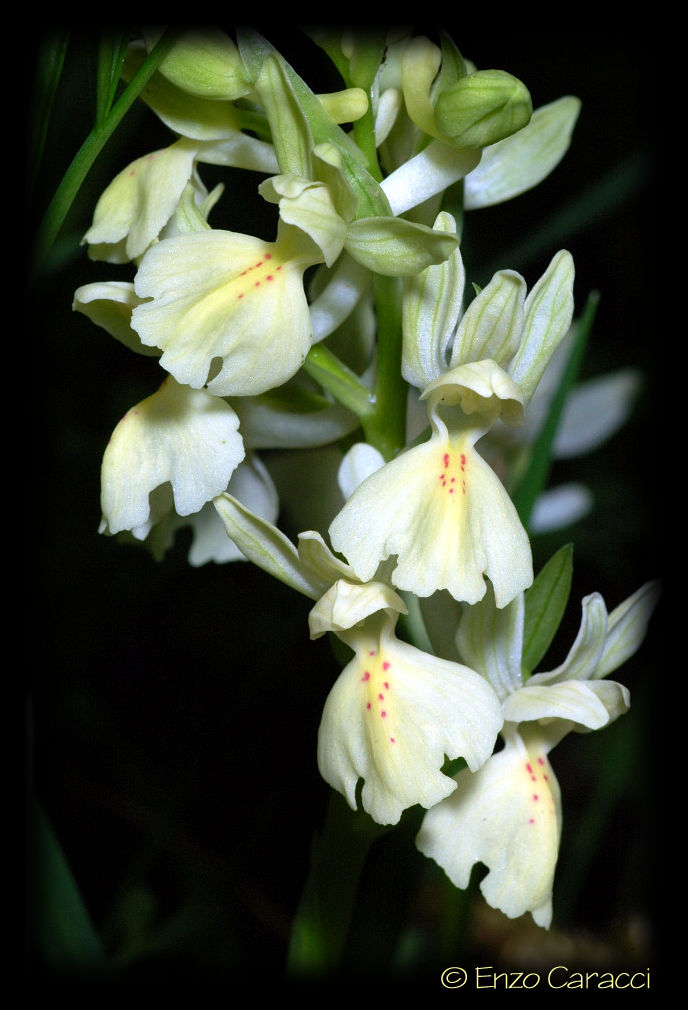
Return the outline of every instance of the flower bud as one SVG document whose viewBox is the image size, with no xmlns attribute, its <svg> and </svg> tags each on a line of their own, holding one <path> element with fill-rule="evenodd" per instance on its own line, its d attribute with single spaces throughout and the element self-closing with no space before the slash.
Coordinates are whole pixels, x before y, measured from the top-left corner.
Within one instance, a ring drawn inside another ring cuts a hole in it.
<svg viewBox="0 0 688 1010">
<path fill-rule="evenodd" d="M 236 45 L 226 33 L 218 30 L 206 29 L 184 32 L 161 62 L 159 68 L 160 73 L 172 83 L 188 94 L 211 100 L 234 100 L 246 94 L 249 90 L 246 72 Z M 150 48 L 157 38 L 149 32 L 145 36 L 146 45 Z"/>
<path fill-rule="evenodd" d="M 434 110 L 436 126 L 443 137 L 457 147 L 474 149 L 486 147 L 515 133 L 528 124 L 532 113 L 532 104 L 529 92 L 521 81 L 506 72 L 497 70 L 486 70 L 475 72 L 457 80 L 438 96 Z"/>
</svg>

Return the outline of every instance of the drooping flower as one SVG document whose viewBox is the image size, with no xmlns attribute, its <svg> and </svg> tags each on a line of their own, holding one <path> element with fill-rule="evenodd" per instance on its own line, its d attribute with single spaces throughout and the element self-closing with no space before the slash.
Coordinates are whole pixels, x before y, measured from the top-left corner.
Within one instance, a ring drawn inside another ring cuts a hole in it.
<svg viewBox="0 0 688 1010">
<path fill-rule="evenodd" d="M 173 507 L 179 516 L 187 516 L 200 511 L 203 505 L 225 490 L 233 473 L 245 455 L 237 415 L 228 404 L 203 390 L 194 390 L 179 384 L 169 375 L 157 391 L 128 411 L 116 427 L 104 454 L 101 472 L 101 532 L 112 534 L 128 530 L 138 539 L 144 539 L 158 520 Z"/>
<path fill-rule="evenodd" d="M 323 778 L 343 795 L 355 810 L 358 781 L 362 778 L 361 806 L 380 824 L 396 824 L 405 808 L 418 804 L 429 808 L 456 789 L 455 782 L 441 771 L 446 758 L 464 757 L 470 768 L 477 769 L 490 755 L 502 720 L 498 700 L 490 685 L 469 667 L 439 659 L 397 639 L 394 630 L 399 613 L 407 610 L 402 600 L 387 586 L 380 583 L 355 584 L 339 579 L 318 602 L 310 614 L 311 638 L 332 630 L 354 650 L 354 656 L 338 678 L 326 700 L 318 736 L 318 765 Z"/>
<path fill-rule="evenodd" d="M 458 888 L 466 888 L 475 863 L 485 864 L 489 871 L 479 886 L 488 903 L 513 918 L 530 912 L 538 926 L 549 927 L 552 917 L 552 892 L 559 847 L 562 813 L 560 789 L 547 754 L 572 730 L 587 731 L 603 728 L 629 708 L 629 692 L 623 685 L 604 679 L 638 649 L 657 598 L 657 585 L 649 582 L 608 615 L 602 596 L 596 593 L 584 598 L 580 631 L 564 662 L 555 670 L 526 678 L 523 667 L 524 599 L 521 595 L 500 613 L 490 596 L 463 613 L 457 636 L 458 653 L 485 676 L 501 699 L 505 723 L 500 733 L 504 744 L 475 774 L 468 769 L 458 772 L 456 791 L 426 814 L 416 842 L 421 852 L 436 861 Z"/>
<path fill-rule="evenodd" d="M 454 781 L 441 771 L 446 757 L 463 757 L 470 768 L 477 768 L 489 757 L 502 721 L 498 697 L 487 681 L 467 666 L 439 658 L 396 639 L 395 628 L 398 615 L 406 612 L 406 604 L 390 586 L 381 582 L 360 583 L 351 567 L 333 554 L 320 535 L 310 530 L 299 535 L 297 548 L 275 527 L 225 493 L 214 501 L 228 534 L 251 561 L 316 602 L 308 617 L 312 639 L 331 631 L 354 651 L 354 656 L 336 680 L 325 703 L 318 736 L 318 764 L 323 778 L 356 808 L 358 780 L 363 779 L 361 801 L 364 809 L 379 823 L 396 823 L 405 808 L 417 804 L 428 807 L 455 789 Z"/>
<path fill-rule="evenodd" d="M 373 579 L 379 564 L 396 555 L 396 564 L 391 575 L 393 585 L 423 598 L 445 588 L 458 600 L 473 603 L 481 599 L 486 589 L 485 576 L 491 580 L 499 607 L 504 606 L 532 582 L 532 564 L 529 541 L 505 488 L 474 447 L 477 441 L 502 414 L 515 421 L 521 414 L 523 399 L 520 389 L 493 360 L 458 367 L 427 386 L 428 414 L 433 434 L 426 443 L 410 448 L 366 478 L 352 495 L 329 528 L 333 548 L 342 553 L 362 581 Z M 452 416 L 441 417 L 440 407 L 447 407 Z"/>
</svg>

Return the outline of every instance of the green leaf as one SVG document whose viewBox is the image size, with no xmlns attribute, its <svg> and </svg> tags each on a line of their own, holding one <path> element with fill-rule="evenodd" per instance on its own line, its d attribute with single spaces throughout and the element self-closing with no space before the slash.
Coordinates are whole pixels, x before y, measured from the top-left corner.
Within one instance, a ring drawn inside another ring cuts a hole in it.
<svg viewBox="0 0 688 1010">
<path fill-rule="evenodd" d="M 266 111 L 280 172 L 308 179 L 312 177 L 311 157 L 314 143 L 307 119 L 287 77 L 284 61 L 271 54 L 264 60 L 255 85 L 257 93 Z"/>
<path fill-rule="evenodd" d="M 578 376 L 597 308 L 598 295 L 594 293 L 589 296 L 582 318 L 575 325 L 575 335 L 572 349 L 558 390 L 552 400 L 546 420 L 532 448 L 530 459 L 524 475 L 513 494 L 513 501 L 523 524 L 527 527 L 535 502 L 546 486 L 551 466 L 552 447 L 567 397 Z"/>
<path fill-rule="evenodd" d="M 104 961 L 101 942 L 95 930 L 63 851 L 40 803 L 32 797 L 30 826 L 31 882 L 32 888 L 31 913 L 32 939 L 35 945 L 35 952 L 45 966 L 61 973 L 91 973 L 102 967 Z"/>
<path fill-rule="evenodd" d="M 166 31 L 118 99 L 100 126 L 95 125 L 77 152 L 54 194 L 37 231 L 32 252 L 29 276 L 30 281 L 34 281 L 43 267 L 48 254 L 60 231 L 69 210 L 83 182 L 101 151 L 154 72 L 161 60 L 173 44 L 175 37 L 174 31 Z"/>
<path fill-rule="evenodd" d="M 369 92 L 373 85 L 384 54 L 386 43 L 386 33 L 383 29 L 368 28 L 362 29 L 353 29 L 353 49 L 351 55 L 349 69 L 349 79 L 350 85 L 359 87 Z"/>
<path fill-rule="evenodd" d="M 27 192 L 30 198 L 33 191 L 43 156 L 52 107 L 63 68 L 69 40 L 69 30 L 61 28 L 42 41 L 37 58 L 31 112 L 28 125 Z"/>
<path fill-rule="evenodd" d="M 439 79 L 438 93 L 455 84 L 457 80 L 466 76 L 467 72 L 466 66 L 462 56 L 455 43 L 444 31 L 440 31 L 440 42 L 442 54 L 442 60 Z"/>
<path fill-rule="evenodd" d="M 96 127 L 100 127 L 108 115 L 113 104 L 128 43 L 128 31 L 121 29 L 112 31 L 107 28 L 101 37 L 98 48 L 97 72 Z"/>
<path fill-rule="evenodd" d="M 468 211 L 505 202 L 535 187 L 549 175 L 561 161 L 570 146 L 571 136 L 581 108 L 580 100 L 573 96 L 566 96 L 536 110 L 527 126 L 514 134 L 485 149 L 480 163 L 465 183 L 465 207 Z"/>
<path fill-rule="evenodd" d="M 525 679 L 534 671 L 546 652 L 557 631 L 567 604 L 571 587 L 572 571 L 573 545 L 568 543 L 558 550 L 540 571 L 529 590 L 525 594 L 524 636 L 522 666 Z"/>
<path fill-rule="evenodd" d="M 340 966 L 348 935 L 361 879 L 372 843 L 389 831 L 361 812 L 351 810 L 340 795 L 333 791 L 330 795 L 325 820 L 320 831 L 313 840 L 309 872 L 293 924 L 287 960 L 287 971 L 289 979 L 305 981 L 331 977 Z"/>
</svg>

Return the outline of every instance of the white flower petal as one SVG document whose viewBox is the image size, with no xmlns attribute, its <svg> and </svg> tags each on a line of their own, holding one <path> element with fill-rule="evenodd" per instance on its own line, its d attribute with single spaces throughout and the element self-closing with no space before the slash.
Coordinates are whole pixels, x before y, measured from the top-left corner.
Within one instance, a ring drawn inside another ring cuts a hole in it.
<svg viewBox="0 0 688 1010">
<path fill-rule="evenodd" d="M 197 515 L 188 518 L 194 532 L 188 558 L 190 564 L 195 567 L 211 562 L 224 563 L 245 559 L 244 555 L 230 538 L 213 502 L 208 502 Z M 260 517 L 271 523 L 276 522 L 279 506 L 277 492 L 267 470 L 258 457 L 251 453 L 239 465 L 232 475 L 227 492 L 235 497 Z"/>
<path fill-rule="evenodd" d="M 453 405 L 459 404 L 465 414 L 494 414 L 502 417 L 508 424 L 521 425 L 524 415 L 524 398 L 522 390 L 504 370 L 493 359 L 464 362 L 452 368 L 426 386 L 421 398 L 428 401 L 431 415 L 436 406 L 444 404 Z M 494 422 L 494 418 L 490 418 L 485 430 Z"/>
<path fill-rule="evenodd" d="M 375 143 L 377 148 L 384 143 L 395 122 L 403 103 L 403 99 L 401 91 L 395 88 L 386 88 L 381 92 L 375 113 Z"/>
<path fill-rule="evenodd" d="M 360 423 L 355 414 L 337 403 L 327 404 L 316 409 L 299 410 L 269 392 L 264 395 L 230 398 L 230 402 L 240 419 L 245 446 L 252 449 L 284 449 L 313 448 L 329 444 L 357 429 Z"/>
<path fill-rule="evenodd" d="M 457 775 L 457 790 L 425 815 L 416 843 L 421 852 L 438 863 L 457 887 L 467 888 L 474 864 L 483 862 L 490 870 L 479 886 L 487 902 L 513 919 L 531 911 L 536 923 L 544 927 L 550 926 L 552 911 L 552 887 L 559 846 L 561 811 L 560 791 L 545 750 L 536 737 L 527 743 L 514 733 L 502 750 L 494 755 L 474 775 L 465 769 Z"/>
<path fill-rule="evenodd" d="M 443 191 L 473 170 L 480 160 L 480 151 L 462 150 L 454 149 L 440 140 L 433 140 L 424 150 L 397 168 L 381 182 L 381 186 L 389 202 L 393 215 L 400 215 Z"/>
<path fill-rule="evenodd" d="M 201 390 L 193 390 L 180 385 L 169 376 L 157 391 L 129 411 L 116 427 L 104 455 L 101 476 L 101 503 L 103 515 L 103 530 L 112 534 L 137 527 L 148 522 L 151 516 L 150 494 L 167 482 L 171 483 L 175 510 L 181 517 L 198 512 L 204 504 L 226 488 L 232 474 L 245 455 L 235 412 L 224 402 Z"/>
<path fill-rule="evenodd" d="M 395 586 L 424 597 L 444 587 L 458 600 L 475 604 L 485 594 L 485 575 L 493 582 L 498 607 L 504 606 L 533 581 L 530 543 L 507 493 L 490 467 L 481 458 L 466 435 L 451 438 L 437 434 L 428 442 L 407 451 L 367 478 L 357 489 L 330 526 L 330 538 L 334 549 L 344 555 L 362 582 L 372 578 L 381 562 L 397 554 L 397 564 L 391 579 Z"/>
<path fill-rule="evenodd" d="M 462 661 L 479 672 L 489 681 L 502 700 L 522 686 L 522 660 L 525 602 L 523 593 L 519 593 L 510 604 L 501 610 L 496 608 L 492 591 L 488 590 L 482 600 L 473 606 L 463 608 L 456 637 L 456 646 Z"/>
<path fill-rule="evenodd" d="M 379 824 L 397 823 L 404 809 L 418 803 L 429 808 L 455 789 L 455 782 L 440 772 L 446 758 L 464 757 L 470 767 L 477 768 L 489 756 L 502 721 L 498 701 L 486 681 L 468 668 L 433 657 L 396 640 L 392 635 L 359 635 L 355 657 L 338 678 L 325 704 L 318 740 L 318 765 L 325 780 L 345 796 L 350 806 L 355 809 L 358 778 L 363 778 L 362 806 Z"/>
<path fill-rule="evenodd" d="M 531 189 L 544 179 L 556 167 L 568 148 L 572 131 L 580 110 L 580 100 L 572 96 L 566 96 L 534 111 L 529 124 L 511 136 L 486 148 L 480 163 L 465 179 L 464 200 L 466 211 L 494 205 L 513 198 Z"/>
<path fill-rule="evenodd" d="M 495 274 L 490 281 L 471 302 L 462 318 L 456 334 L 450 361 L 450 368 L 469 362 L 491 359 L 504 368 L 519 348 L 523 326 L 526 285 L 522 276 L 513 270 L 502 270 Z"/>
<path fill-rule="evenodd" d="M 330 631 L 338 633 L 347 631 L 377 612 L 383 610 L 395 613 L 407 613 L 407 607 L 401 598 L 386 583 L 370 582 L 363 585 L 339 579 L 320 599 L 309 614 L 310 637 L 314 639 Z"/>
<path fill-rule="evenodd" d="M 592 730 L 600 729 L 609 722 L 609 712 L 605 704 L 598 696 L 598 692 L 587 682 L 575 680 L 554 684 L 532 684 L 529 680 L 526 685 L 513 693 L 503 703 L 504 716 L 507 721 L 516 723 L 536 721 L 542 719 L 557 719 L 578 724 Z"/>
<path fill-rule="evenodd" d="M 338 474 L 338 484 L 345 501 L 349 498 L 365 479 L 385 465 L 384 457 L 378 450 L 367 443 L 356 443 L 348 451 L 343 458 Z"/>
<path fill-rule="evenodd" d="M 145 344 L 162 348 L 161 365 L 180 381 L 198 389 L 207 383 L 209 391 L 221 396 L 256 394 L 282 384 L 298 370 L 310 346 L 311 324 L 302 279 L 305 261 L 290 257 L 291 249 L 279 242 L 270 244 L 250 236 L 214 230 L 165 239 L 147 251 L 136 274 L 135 289 L 141 299 L 152 299 L 134 310 L 131 323 Z M 220 362 L 220 370 L 207 380 L 217 358 Z"/>
<path fill-rule="evenodd" d="M 587 680 L 593 677 L 604 651 L 608 625 L 607 610 L 603 599 L 599 593 L 594 593 L 585 597 L 582 602 L 582 618 L 577 636 L 564 662 L 554 670 L 535 674 L 528 681 L 528 685 L 553 684 L 564 681 L 579 680 Z"/>
<path fill-rule="evenodd" d="M 509 369 L 511 377 L 522 388 L 527 401 L 532 396 L 555 351 L 570 330 L 574 310 L 573 287 L 575 270 L 571 253 L 562 249 L 552 259 L 548 267 L 529 293 L 525 303 L 525 317 L 520 347 Z"/>
<path fill-rule="evenodd" d="M 589 514 L 593 507 L 593 496 L 591 491 L 583 485 L 573 482 L 545 490 L 536 500 L 529 522 L 529 528 L 532 535 L 559 530 L 568 526 Z"/>
<path fill-rule="evenodd" d="M 432 380 L 439 378 L 447 369 L 447 351 L 456 329 L 461 313 L 465 281 L 465 273 L 459 245 L 447 259 L 405 279 L 402 304 L 402 373 L 407 382 L 421 389 Z M 456 221 L 450 214 L 443 212 L 435 219 L 434 229 L 456 234 Z"/>
<path fill-rule="evenodd" d="M 133 309 L 141 303 L 141 299 L 136 296 L 133 282 L 111 281 L 109 282 L 96 282 L 79 287 L 75 293 L 72 307 L 86 316 L 131 350 L 147 356 L 159 356 L 160 350 L 143 345 L 138 335 L 131 327 L 131 317 Z"/>
<path fill-rule="evenodd" d="M 138 159 L 126 167 L 105 190 L 97 203 L 92 224 L 81 242 L 88 244 L 90 258 L 112 262 L 123 262 L 136 259 L 155 241 L 173 214 L 187 184 L 193 176 L 197 145 L 182 138 L 167 148 L 155 151 Z"/>
<path fill-rule="evenodd" d="M 640 386 L 641 379 L 639 373 L 631 369 L 625 369 L 608 375 L 596 377 L 576 386 L 568 396 L 560 423 L 554 440 L 553 451 L 556 457 L 562 459 L 570 458 L 590 452 L 597 448 L 615 433 L 629 419 L 634 399 Z"/>
<path fill-rule="evenodd" d="M 324 288 L 310 304 L 310 310 L 314 342 L 320 341 L 335 331 L 352 313 L 370 282 L 370 272 L 344 252 L 333 269 L 332 275 Z"/>
<path fill-rule="evenodd" d="M 659 599 L 660 587 L 659 582 L 651 581 L 644 585 L 609 614 L 607 633 L 604 651 L 593 675 L 595 679 L 604 677 L 615 670 L 637 651 L 645 637 L 649 620 Z"/>
</svg>

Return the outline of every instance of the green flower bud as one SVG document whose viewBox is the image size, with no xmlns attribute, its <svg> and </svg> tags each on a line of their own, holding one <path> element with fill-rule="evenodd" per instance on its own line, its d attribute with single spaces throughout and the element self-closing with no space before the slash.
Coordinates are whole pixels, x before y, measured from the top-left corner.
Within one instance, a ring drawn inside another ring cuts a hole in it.
<svg viewBox="0 0 688 1010">
<path fill-rule="evenodd" d="M 188 94 L 207 99 L 232 101 L 246 94 L 249 89 L 246 72 L 237 48 L 232 39 L 222 31 L 209 28 L 184 32 L 159 65 L 159 71 L 165 78 Z M 152 31 L 145 32 L 145 39 L 148 49 L 156 41 L 159 34 Z"/>
<path fill-rule="evenodd" d="M 443 137 L 457 147 L 474 149 L 486 147 L 515 133 L 529 123 L 532 112 L 531 96 L 523 83 L 507 72 L 496 70 L 485 70 L 475 72 L 457 80 L 438 96 L 434 110 L 436 126 Z"/>
</svg>

